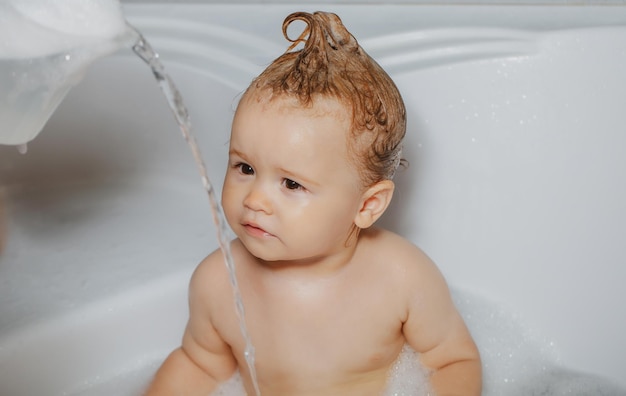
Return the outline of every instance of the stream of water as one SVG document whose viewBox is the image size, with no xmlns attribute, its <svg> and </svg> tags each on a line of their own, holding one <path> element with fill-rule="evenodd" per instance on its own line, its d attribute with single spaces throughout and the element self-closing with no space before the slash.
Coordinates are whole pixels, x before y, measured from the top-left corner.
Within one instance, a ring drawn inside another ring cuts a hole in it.
<svg viewBox="0 0 626 396">
<path fill-rule="evenodd" d="M 222 208 L 213 186 L 208 176 L 207 170 L 197 143 L 193 134 L 189 114 L 179 91 L 160 61 L 157 54 L 146 40 L 137 30 L 133 29 L 136 33 L 138 38 L 132 48 L 139 57 L 149 65 L 174 115 L 182 133 L 189 146 L 199 171 L 202 181 L 210 202 L 214 223 L 217 229 L 217 233 L 219 246 L 222 251 L 229 274 L 229 278 L 234 294 L 236 312 L 239 319 L 240 330 L 246 344 L 244 354 L 256 396 L 261 395 L 257 379 L 255 365 L 255 352 L 245 321 L 245 311 L 236 275 L 236 270 L 230 249 L 229 230 Z"/>
</svg>

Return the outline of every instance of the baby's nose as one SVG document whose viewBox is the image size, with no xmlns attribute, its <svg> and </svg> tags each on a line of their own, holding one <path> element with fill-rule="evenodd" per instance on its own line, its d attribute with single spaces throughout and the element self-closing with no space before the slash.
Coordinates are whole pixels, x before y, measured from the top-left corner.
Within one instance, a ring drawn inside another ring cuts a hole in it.
<svg viewBox="0 0 626 396">
<path fill-rule="evenodd" d="M 246 196 L 243 203 L 245 207 L 251 210 L 256 211 L 261 211 L 270 214 L 271 212 L 271 205 L 270 194 L 266 190 L 266 188 L 259 183 L 255 183 Z"/>
</svg>

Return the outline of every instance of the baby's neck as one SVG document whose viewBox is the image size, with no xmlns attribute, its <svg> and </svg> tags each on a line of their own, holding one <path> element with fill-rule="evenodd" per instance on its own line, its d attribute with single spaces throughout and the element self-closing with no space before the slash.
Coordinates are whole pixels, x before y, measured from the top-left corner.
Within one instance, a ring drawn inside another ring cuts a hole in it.
<svg viewBox="0 0 626 396">
<path fill-rule="evenodd" d="M 255 261 L 261 270 L 265 270 L 281 276 L 294 277 L 321 278 L 327 278 L 334 277 L 340 274 L 353 264 L 354 255 L 358 248 L 358 242 L 355 242 L 350 245 L 342 248 L 331 254 L 317 256 L 294 260 L 266 261 L 256 258 Z"/>
</svg>

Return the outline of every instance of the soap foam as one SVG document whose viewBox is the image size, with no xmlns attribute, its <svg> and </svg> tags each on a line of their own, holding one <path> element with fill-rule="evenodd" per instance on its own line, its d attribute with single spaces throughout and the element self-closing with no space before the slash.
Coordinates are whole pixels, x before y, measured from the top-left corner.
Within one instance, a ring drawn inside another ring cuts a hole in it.
<svg viewBox="0 0 626 396">
<path fill-rule="evenodd" d="M 523 319 L 512 313 L 507 308 L 476 295 L 456 290 L 453 294 L 454 300 L 468 327 L 480 351 L 483 368 L 483 396 L 490 396 L 621 396 L 626 396 L 626 389 L 620 387 L 609 380 L 598 376 L 573 371 L 560 364 L 557 350 L 553 341 L 541 336 L 524 324 Z"/>
<path fill-rule="evenodd" d="M 454 291 L 454 299 L 470 330 L 480 350 L 483 364 L 483 396 L 626 396 L 626 389 L 620 387 L 605 378 L 569 370 L 558 363 L 558 355 L 552 342 L 539 336 L 524 325 L 522 320 L 500 305 L 466 292 Z M 419 354 L 405 346 L 389 372 L 390 376 L 385 396 L 432 396 L 428 381 L 428 370 L 420 364 Z M 88 382 L 90 385 L 79 392 L 67 392 L 72 396 L 139 396 L 151 378 L 162 359 L 152 361 L 148 366 L 111 378 Z M 240 375 L 238 371 L 230 380 L 223 383 L 209 396 L 246 396 Z"/>
<path fill-rule="evenodd" d="M 478 296 L 458 290 L 453 292 L 454 301 L 466 322 L 480 350 L 483 367 L 483 396 L 626 396 L 626 390 L 606 379 L 596 376 L 572 371 L 558 364 L 558 355 L 552 342 L 540 336 L 524 325 L 522 320 L 501 306 Z M 418 354 L 406 344 L 389 373 L 389 380 L 384 396 L 434 396 L 428 380 L 430 371 L 421 364 Z M 238 373 L 209 396 L 246 396 Z"/>
<path fill-rule="evenodd" d="M 430 371 L 422 365 L 419 359 L 419 354 L 409 346 L 405 344 L 399 356 L 392 366 L 389 373 L 388 382 L 384 396 L 428 396 L 434 394 L 431 388 L 429 379 Z"/>
<path fill-rule="evenodd" d="M 426 396 L 433 395 L 428 378 L 430 372 L 419 362 L 419 354 L 413 350 L 410 346 L 405 345 L 400 354 L 390 369 L 388 380 L 384 396 Z M 239 370 L 229 380 L 221 384 L 210 396 L 246 396 Z"/>
</svg>

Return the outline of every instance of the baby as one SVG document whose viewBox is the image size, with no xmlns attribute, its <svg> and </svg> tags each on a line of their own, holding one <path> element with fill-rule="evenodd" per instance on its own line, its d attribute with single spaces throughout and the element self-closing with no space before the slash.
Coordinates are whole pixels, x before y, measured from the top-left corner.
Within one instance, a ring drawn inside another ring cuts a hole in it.
<svg viewBox="0 0 626 396">
<path fill-rule="evenodd" d="M 481 367 L 479 354 L 469 332 L 453 304 L 445 280 L 430 259 L 414 245 L 394 233 L 372 227 L 389 205 L 394 191 L 393 175 L 400 162 L 402 140 L 405 133 L 405 109 L 401 96 L 389 76 L 363 50 L 334 13 L 293 13 L 284 20 L 283 33 L 293 45 L 256 78 L 241 98 L 234 117 L 222 201 L 227 220 L 237 237 L 231 246 L 246 312 L 246 322 L 255 348 L 258 382 L 262 396 L 382 395 L 390 370 L 406 343 L 418 353 L 422 364 L 430 370 L 431 386 L 437 395 L 481 395 Z M 166 358 L 146 394 L 151 395 L 207 395 L 239 370 L 248 395 L 256 394 L 244 359 L 245 342 L 239 330 L 233 295 L 221 251 L 215 251 L 198 266 L 191 279 L 189 294 L 190 315 L 181 346 Z M 295 20 L 305 21 L 307 27 L 299 39 L 290 40 L 286 28 Z M 305 43 L 302 50 L 291 51 L 298 43 Z"/>
</svg>

